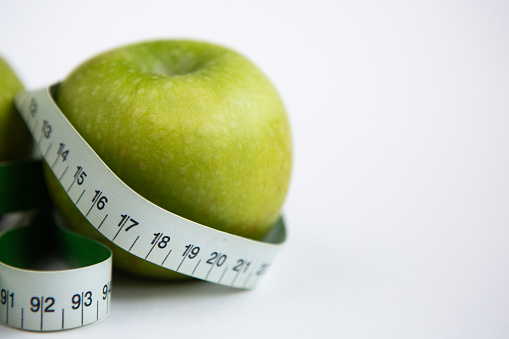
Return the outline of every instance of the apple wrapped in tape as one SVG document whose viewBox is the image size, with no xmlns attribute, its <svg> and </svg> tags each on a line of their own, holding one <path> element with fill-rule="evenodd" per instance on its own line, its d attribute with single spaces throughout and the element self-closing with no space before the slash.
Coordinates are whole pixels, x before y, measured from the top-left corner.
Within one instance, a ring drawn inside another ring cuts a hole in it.
<svg viewBox="0 0 509 339">
<path fill-rule="evenodd" d="M 163 40 L 135 44 L 118 48 L 93 57 L 74 70 L 60 85 L 56 94 L 56 100 L 60 108 L 77 130 L 102 159 L 127 185 L 152 202 L 167 210 L 186 218 L 219 230 L 254 239 L 261 239 L 279 218 L 290 180 L 292 161 L 292 145 L 290 128 L 285 108 L 275 88 L 263 73 L 250 61 L 238 53 L 227 48 L 205 42 L 182 40 Z M 81 214 L 67 196 L 51 172 L 47 169 L 46 176 L 53 199 L 61 215 L 71 229 L 105 242 L 114 249 L 114 267 L 142 276 L 157 278 L 180 278 L 184 276 L 138 258 L 108 242 Z"/>
</svg>

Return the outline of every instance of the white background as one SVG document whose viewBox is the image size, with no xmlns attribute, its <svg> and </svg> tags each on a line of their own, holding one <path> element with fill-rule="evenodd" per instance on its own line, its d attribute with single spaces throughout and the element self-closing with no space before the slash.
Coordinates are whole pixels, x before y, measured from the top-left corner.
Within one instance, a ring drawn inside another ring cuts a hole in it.
<svg viewBox="0 0 509 339">
<path fill-rule="evenodd" d="M 207 283 L 167 284 L 144 282 L 115 276 L 111 313 L 105 321 L 80 329 L 48 335 L 60 338 L 259 338 L 509 338 L 509 2 L 505 1 L 221 1 L 4 1 L 0 2 L 0 53 L 14 66 L 28 88 L 38 88 L 63 79 L 74 67 L 92 55 L 123 44 L 157 38 L 189 38 L 212 41 L 234 48 L 249 57 L 272 79 L 286 103 L 293 130 L 295 151 L 294 172 L 285 210 L 290 238 L 269 274 L 254 291 L 242 292 Z M 0 338 L 21 338 L 35 335 L 0 326 Z"/>
</svg>

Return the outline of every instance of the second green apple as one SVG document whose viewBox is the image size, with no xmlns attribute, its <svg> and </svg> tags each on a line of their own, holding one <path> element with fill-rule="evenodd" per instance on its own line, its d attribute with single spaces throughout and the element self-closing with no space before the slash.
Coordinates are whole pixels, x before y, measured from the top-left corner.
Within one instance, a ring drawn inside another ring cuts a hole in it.
<svg viewBox="0 0 509 339">
<path fill-rule="evenodd" d="M 17 112 L 13 102 L 13 95 L 24 88 L 20 80 L 13 70 L 4 59 L 0 56 L 0 162 L 18 160 L 27 158 L 31 155 L 32 145 L 32 140 L 29 131 L 24 122 Z"/>
<path fill-rule="evenodd" d="M 196 222 L 227 232 L 254 239 L 261 239 L 278 219 L 289 185 L 292 161 L 291 133 L 285 108 L 275 88 L 263 73 L 251 62 L 240 54 L 222 46 L 197 41 L 166 40 L 146 42 L 122 47 L 101 54 L 87 61 L 73 71 L 59 86 L 56 97 L 59 107 L 78 131 L 111 169 L 129 186 L 147 199 L 169 211 Z M 53 198 L 65 221 L 71 228 L 112 245 L 95 230 L 78 211 L 48 169 L 47 174 Z M 120 249 L 114 249 L 114 263 L 116 267 L 142 276 L 176 278 L 180 275 L 138 258 Z"/>
</svg>

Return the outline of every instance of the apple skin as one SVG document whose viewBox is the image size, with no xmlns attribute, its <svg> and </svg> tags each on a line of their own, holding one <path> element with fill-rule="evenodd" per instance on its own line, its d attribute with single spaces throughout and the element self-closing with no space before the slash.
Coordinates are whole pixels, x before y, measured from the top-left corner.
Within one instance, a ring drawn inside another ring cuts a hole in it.
<svg viewBox="0 0 509 339">
<path fill-rule="evenodd" d="M 16 110 L 14 105 L 13 98 L 14 94 L 23 89 L 23 85 L 13 70 L 1 56 L 0 59 L 0 161 L 10 161 L 25 158 L 31 155 L 32 147 L 32 139 L 26 126 L 19 114 Z"/>
<path fill-rule="evenodd" d="M 279 218 L 290 180 L 292 161 L 292 144 L 290 128 L 285 108 L 275 88 L 263 73 L 245 57 L 227 48 L 204 42 L 184 40 L 162 40 L 135 44 L 118 48 L 93 57 L 74 70 L 60 85 L 56 95 L 56 100 L 60 108 L 77 130 L 110 168 L 129 186 L 147 199 L 165 209 L 193 221 L 230 233 L 254 239 L 261 239 Z M 56 206 L 66 223 L 76 231 L 99 240 L 105 240 L 77 210 L 51 173 L 46 169 L 49 188 Z M 142 260 L 106 241 L 106 245 L 113 246 L 115 267 L 141 276 L 159 278 L 181 278 L 179 274 Z"/>
</svg>

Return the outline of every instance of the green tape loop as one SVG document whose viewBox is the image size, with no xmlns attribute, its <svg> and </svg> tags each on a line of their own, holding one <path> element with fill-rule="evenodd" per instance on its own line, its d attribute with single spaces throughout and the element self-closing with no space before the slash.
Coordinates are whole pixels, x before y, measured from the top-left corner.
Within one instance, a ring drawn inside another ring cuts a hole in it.
<svg viewBox="0 0 509 339">
<path fill-rule="evenodd" d="M 20 329 L 35 331 L 54 331 L 80 327 L 103 319 L 109 312 L 110 305 L 112 253 L 108 248 L 94 241 L 72 233 L 57 225 L 47 210 L 27 213 L 17 226 L 0 234 L 0 323 Z M 56 248 L 60 258 L 64 259 L 68 264 L 64 270 L 34 270 L 49 256 L 54 256 Z"/>
</svg>

